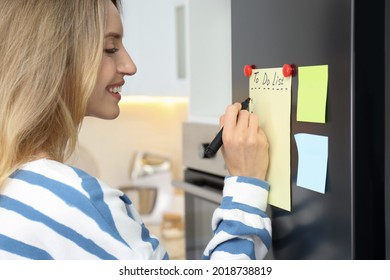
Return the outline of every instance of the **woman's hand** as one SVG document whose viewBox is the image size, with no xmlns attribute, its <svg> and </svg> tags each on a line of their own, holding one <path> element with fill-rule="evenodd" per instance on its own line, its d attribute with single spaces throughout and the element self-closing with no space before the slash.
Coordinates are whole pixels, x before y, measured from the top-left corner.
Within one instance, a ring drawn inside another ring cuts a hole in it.
<svg viewBox="0 0 390 280">
<path fill-rule="evenodd" d="M 235 103 L 235 104 L 228 106 L 224 114 L 220 119 L 220 124 L 224 127 L 222 137 L 223 141 L 222 152 L 229 174 L 233 176 L 242 176 L 258 178 L 265 181 L 268 168 L 269 158 L 269 146 L 267 138 L 264 132 L 259 126 L 258 116 L 245 110 L 241 110 L 241 103 Z"/>
</svg>

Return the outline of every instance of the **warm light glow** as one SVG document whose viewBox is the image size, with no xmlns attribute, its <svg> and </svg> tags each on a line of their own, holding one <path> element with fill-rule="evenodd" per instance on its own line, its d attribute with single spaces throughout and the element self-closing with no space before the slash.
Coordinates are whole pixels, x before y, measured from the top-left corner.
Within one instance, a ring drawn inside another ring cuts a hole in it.
<svg viewBox="0 0 390 280">
<path fill-rule="evenodd" d="M 188 103 L 188 97 L 178 97 L 172 96 L 174 97 L 168 96 L 122 96 L 121 102 L 119 104 L 121 105 L 139 103 L 152 103 L 167 104 L 167 105 L 171 104 L 184 103 Z"/>
</svg>

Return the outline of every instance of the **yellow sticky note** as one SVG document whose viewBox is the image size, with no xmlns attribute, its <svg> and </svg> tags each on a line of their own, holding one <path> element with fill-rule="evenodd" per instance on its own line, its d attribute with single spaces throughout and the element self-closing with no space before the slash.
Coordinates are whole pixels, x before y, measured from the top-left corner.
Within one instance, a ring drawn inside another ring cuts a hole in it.
<svg viewBox="0 0 390 280">
<path fill-rule="evenodd" d="M 291 77 L 284 77 L 282 73 L 282 68 L 268 68 L 266 69 L 253 69 L 249 84 L 249 95 L 252 99 L 250 106 L 250 111 L 259 115 L 259 124 L 266 133 L 270 146 L 269 152 L 270 159 L 267 180 L 270 185 L 270 190 L 268 203 L 291 212 L 291 190 L 290 167 L 290 141 L 291 119 Z"/>
<path fill-rule="evenodd" d="M 317 66 L 306 66 L 298 68 L 298 84 L 297 117 L 297 121 L 307 122 L 322 123 L 326 123 L 326 106 L 328 86 L 328 65 L 321 65 Z"/>
</svg>

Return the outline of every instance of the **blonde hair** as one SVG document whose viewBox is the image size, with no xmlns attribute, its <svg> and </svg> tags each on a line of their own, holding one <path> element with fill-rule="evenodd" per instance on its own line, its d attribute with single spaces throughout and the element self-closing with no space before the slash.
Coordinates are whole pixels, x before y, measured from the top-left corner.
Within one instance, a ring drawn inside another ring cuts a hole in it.
<svg viewBox="0 0 390 280">
<path fill-rule="evenodd" d="M 52 159 L 63 162 L 74 150 L 77 143 L 77 134 L 85 114 L 87 103 L 96 81 L 103 53 L 103 47 L 105 16 L 108 6 L 108 0 L 0 0 L 0 21 L 0 188 L 8 176 L 22 164 L 31 160 L 42 152 Z"/>
</svg>

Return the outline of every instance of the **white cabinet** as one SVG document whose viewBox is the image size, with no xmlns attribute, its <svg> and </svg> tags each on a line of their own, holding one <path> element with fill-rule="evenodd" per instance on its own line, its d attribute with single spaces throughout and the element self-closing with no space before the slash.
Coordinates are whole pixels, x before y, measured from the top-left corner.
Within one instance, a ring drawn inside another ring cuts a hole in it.
<svg viewBox="0 0 390 280">
<path fill-rule="evenodd" d="M 185 15 L 185 0 L 122 0 L 123 8 L 123 15 L 124 35 L 123 42 L 125 47 L 134 61 L 137 67 L 137 74 L 126 78 L 126 83 L 122 91 L 124 95 L 172 96 L 188 96 L 188 84 L 186 56 L 186 50 L 184 34 L 182 28 L 186 24 L 182 22 Z"/>
<path fill-rule="evenodd" d="M 231 65 L 231 0 L 188 0 L 187 4 L 188 12 L 189 63 L 189 85 L 190 91 L 189 114 L 189 121 L 218 124 L 219 120 L 219 116 L 223 114 L 227 105 L 231 103 L 232 98 Z"/>
<path fill-rule="evenodd" d="M 123 93 L 129 95 L 170 96 L 189 96 L 189 121 L 196 122 L 202 122 L 218 124 L 219 116 L 223 114 L 227 105 L 231 103 L 232 98 L 231 65 L 231 0 L 123 0 L 124 44 L 138 68 L 137 74 L 131 77 L 127 77 Z"/>
</svg>

